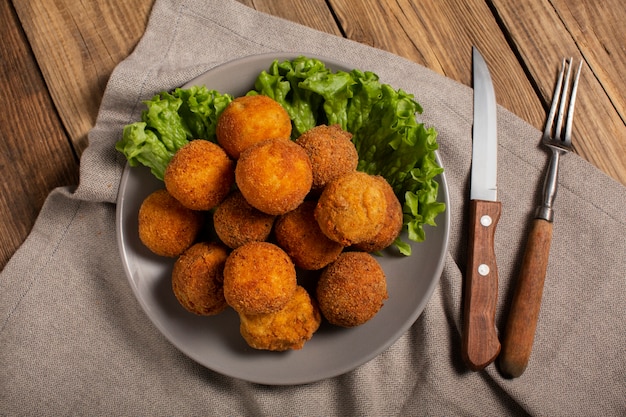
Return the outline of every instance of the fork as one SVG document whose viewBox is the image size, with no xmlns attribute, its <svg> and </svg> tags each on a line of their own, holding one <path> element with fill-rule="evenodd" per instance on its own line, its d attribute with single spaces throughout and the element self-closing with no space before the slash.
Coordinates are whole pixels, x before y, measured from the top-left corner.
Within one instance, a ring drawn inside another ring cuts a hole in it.
<svg viewBox="0 0 626 417">
<path fill-rule="evenodd" d="M 551 107 L 549 111 L 541 142 L 551 150 L 551 157 L 546 174 L 541 205 L 537 208 L 528 238 L 522 263 L 505 330 L 499 361 L 500 371 L 508 377 L 519 377 L 525 370 L 529 361 L 536 330 L 547 267 L 553 228 L 553 203 L 556 196 L 559 164 L 561 156 L 572 150 L 571 136 L 573 117 L 579 78 L 582 66 L 582 60 L 572 78 L 572 57 L 567 60 L 563 59 L 554 92 Z"/>
</svg>

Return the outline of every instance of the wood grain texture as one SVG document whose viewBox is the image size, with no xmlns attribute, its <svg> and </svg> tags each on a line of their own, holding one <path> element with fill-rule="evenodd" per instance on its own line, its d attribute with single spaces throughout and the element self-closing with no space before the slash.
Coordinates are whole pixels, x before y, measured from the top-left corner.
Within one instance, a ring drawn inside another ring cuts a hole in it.
<svg viewBox="0 0 626 417">
<path fill-rule="evenodd" d="M 0 210 L 0 237 L 0 270 L 6 263 L 30 231 L 47 195 L 54 187 L 78 183 L 78 161 L 63 129 L 27 41 L 14 11 L 8 2 L 1 2 L 0 7 L 0 63 L 0 102 L 4 104 L 0 116 Z"/>
<path fill-rule="evenodd" d="M 530 358 L 538 320 L 549 257 L 553 226 L 551 222 L 541 219 L 535 219 L 532 225 L 527 242 L 519 276 L 515 285 L 515 290 L 505 328 L 501 354 L 498 361 L 501 370 L 507 377 L 520 377 L 526 368 Z"/>
<path fill-rule="evenodd" d="M 471 200 L 469 206 L 469 228 L 467 269 L 464 286 L 463 329 L 462 342 L 462 357 L 467 366 L 472 370 L 477 371 L 482 369 L 495 360 L 501 348 L 495 324 L 495 318 L 498 294 L 498 272 L 495 251 L 495 232 L 501 215 L 502 205 L 497 201 L 491 201 Z"/>
<path fill-rule="evenodd" d="M 338 36 L 343 36 L 334 19 L 332 14 L 325 0 L 310 0 L 304 1 L 282 0 L 236 0 L 239 2 L 258 11 L 288 20 L 311 28 Z"/>
<path fill-rule="evenodd" d="M 60 117 L 78 155 L 87 147 L 87 133 L 94 125 L 104 90 L 113 68 L 130 53 L 144 32 L 153 0 L 113 1 L 101 1 L 45 0 L 41 1 L 13 0 L 14 5 L 47 84 Z"/>
<path fill-rule="evenodd" d="M 626 96 L 623 91 L 626 84 L 626 60 L 622 58 L 626 53 L 626 32 L 624 6 L 623 0 L 606 0 L 601 3 L 593 0 L 566 1 L 562 0 L 553 0 L 552 4 L 567 30 L 575 40 L 590 69 L 615 107 L 622 120 L 626 120 Z"/>
<path fill-rule="evenodd" d="M 626 9 L 620 0 L 609 0 L 605 2 L 582 1 L 578 2 L 531 0 L 523 2 L 511 2 L 504 0 L 492 0 L 504 25 L 530 76 L 534 81 L 546 106 L 550 102 L 561 58 L 573 56 L 577 59 L 584 58 L 587 64 L 583 66 L 578 93 L 573 126 L 573 141 L 574 151 L 617 180 L 626 185 L 626 127 L 623 111 L 625 82 L 623 69 L 626 64 L 624 19 L 626 19 Z"/>
<path fill-rule="evenodd" d="M 490 67 L 497 102 L 535 126 L 543 124 L 545 113 L 535 91 L 510 47 L 491 10 L 484 1 L 476 0 L 461 1 L 455 0 L 398 1 L 390 0 L 364 0 L 361 7 L 355 7 L 353 0 L 330 0 L 331 4 L 348 38 L 397 54 L 471 87 L 471 46 L 478 47 Z"/>
</svg>

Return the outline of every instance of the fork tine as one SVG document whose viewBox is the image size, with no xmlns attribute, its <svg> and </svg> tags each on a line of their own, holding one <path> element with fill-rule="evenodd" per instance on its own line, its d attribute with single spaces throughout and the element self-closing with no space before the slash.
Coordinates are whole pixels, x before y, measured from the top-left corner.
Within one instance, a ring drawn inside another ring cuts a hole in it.
<svg viewBox="0 0 626 417">
<path fill-rule="evenodd" d="M 565 59 L 563 59 L 557 82 L 554 89 L 552 102 L 545 125 L 543 137 L 548 140 L 551 136 L 555 116 L 558 105 L 560 95 L 564 77 L 565 69 Z"/>
<path fill-rule="evenodd" d="M 565 134 L 563 139 L 566 146 L 569 146 L 571 143 L 571 137 L 573 117 L 578 85 L 579 80 L 582 67 L 582 59 L 579 64 L 576 72 L 571 90 L 570 100 L 567 115 L 565 130 Z"/>
<path fill-rule="evenodd" d="M 571 66 L 573 58 L 570 57 L 567 61 L 567 72 L 565 76 L 563 88 L 561 92 L 559 108 L 557 119 L 556 127 L 554 133 L 554 137 L 558 140 L 563 140 L 562 133 L 563 135 L 562 127 L 565 114 L 565 107 L 567 100 L 569 90 L 571 71 Z"/>
</svg>

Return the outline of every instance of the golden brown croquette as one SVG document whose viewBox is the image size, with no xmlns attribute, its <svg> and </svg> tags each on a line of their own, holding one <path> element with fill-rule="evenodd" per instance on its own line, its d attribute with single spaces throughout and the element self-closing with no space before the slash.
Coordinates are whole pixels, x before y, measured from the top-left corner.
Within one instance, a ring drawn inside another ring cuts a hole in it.
<svg viewBox="0 0 626 417">
<path fill-rule="evenodd" d="M 283 107 L 277 101 L 263 95 L 237 97 L 226 107 L 219 117 L 216 128 L 217 140 L 231 158 L 238 159 L 244 150 L 256 143 L 275 138 L 290 138 L 292 128 L 291 119 Z"/>
<path fill-rule="evenodd" d="M 146 197 L 140 207 L 138 215 L 138 230 L 140 239 L 145 246 L 155 254 L 166 257 L 177 257 L 194 243 L 202 227 L 204 219 L 203 213 L 186 208 L 165 189 L 159 189 Z"/>
<path fill-rule="evenodd" d="M 186 207 L 195 210 L 210 210 L 219 204 L 229 192 L 234 182 L 234 163 L 227 155 L 221 147 L 209 141 L 200 139 L 191 141 L 176 152 L 167 167 L 164 176 L 164 183 L 169 192 Z"/>
<path fill-rule="evenodd" d="M 266 242 L 250 242 L 234 250 L 227 259 L 224 270 L 224 293 L 227 303 L 234 308 L 237 312 L 249 315 L 267 313 L 279 310 L 293 297 L 297 284 L 295 265 L 284 251 L 274 244 Z"/>
<path fill-rule="evenodd" d="M 316 291 L 318 304 L 323 316 L 332 324 L 344 327 L 352 327 L 360 325 L 368 321 L 376 315 L 388 297 L 385 274 L 375 258 L 370 254 L 363 252 L 343 252 L 338 258 L 325 269 L 319 279 Z"/>
<path fill-rule="evenodd" d="M 311 163 L 304 149 L 288 139 L 274 139 L 258 143 L 247 149 L 241 155 L 235 168 L 236 184 L 241 192 L 250 205 L 267 214 L 280 215 L 292 210 L 299 206 L 311 189 L 312 179 Z"/>
<path fill-rule="evenodd" d="M 319 198 L 315 211 L 315 217 L 323 233 L 331 239 L 344 245 L 348 246 L 371 239 L 379 232 L 382 227 L 387 209 L 385 196 L 382 185 L 374 176 L 358 171 L 353 171 L 334 180 L 325 187 Z"/>
<path fill-rule="evenodd" d="M 213 215 L 213 222 L 216 233 L 222 242 L 232 249 L 234 249 L 246 243 L 254 241 L 265 241 L 271 232 L 275 216 L 264 213 L 256 209 L 250 205 L 239 191 L 233 191 L 216 209 Z"/>
<path fill-rule="evenodd" d="M 277 243 L 292 259 L 297 267 L 307 270 L 319 270 L 335 260 L 344 248 L 341 244 L 329 239 L 321 230 L 314 217 L 316 201 L 306 200 L 298 208 L 279 217 L 276 222 L 274 232 Z"/>
<path fill-rule="evenodd" d="M 321 321 L 321 317 L 318 307 L 303 287 L 298 286 L 294 295 L 282 309 L 272 313 L 253 315 L 240 314 L 240 333 L 249 345 L 254 348 L 275 351 L 296 350 L 301 349 L 317 330 Z"/>
<path fill-rule="evenodd" d="M 312 190 L 320 190 L 333 180 L 348 172 L 356 170 L 358 162 L 358 154 L 354 145 L 351 140 L 352 134 L 341 129 L 340 125 L 319 125 L 305 132 L 297 138 L 296 143 L 303 147 L 309 156 L 312 164 L 313 179 Z"/>
<path fill-rule="evenodd" d="M 382 183 L 387 205 L 387 208 L 382 228 L 374 237 L 365 241 L 354 244 L 357 249 L 367 252 L 376 252 L 384 249 L 390 246 L 400 234 L 403 226 L 403 213 L 402 206 L 389 183 L 383 177 L 375 176 Z"/>
<path fill-rule="evenodd" d="M 175 262 L 172 274 L 172 288 L 177 299 L 185 309 L 195 314 L 204 316 L 215 315 L 223 311 L 227 306 L 223 291 L 223 271 L 225 262 L 228 256 L 227 248 L 221 244 L 214 242 L 200 242 L 193 245 L 182 254 Z"/>
</svg>

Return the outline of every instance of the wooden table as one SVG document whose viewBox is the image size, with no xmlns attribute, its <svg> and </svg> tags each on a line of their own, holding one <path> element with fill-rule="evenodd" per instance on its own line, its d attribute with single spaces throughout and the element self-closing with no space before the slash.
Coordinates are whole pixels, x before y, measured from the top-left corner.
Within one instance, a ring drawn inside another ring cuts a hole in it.
<svg viewBox="0 0 626 417">
<path fill-rule="evenodd" d="M 471 85 L 471 45 L 479 47 L 490 66 L 499 103 L 538 128 L 542 127 L 555 79 L 558 64 L 564 55 L 585 59 L 574 126 L 575 151 L 621 183 L 626 184 L 626 29 L 626 9 L 620 0 L 523 0 L 398 0 L 237 0 L 260 11 L 395 53 L 467 85 Z M 78 184 L 79 159 L 87 144 L 87 133 L 94 124 L 102 95 L 113 68 L 131 52 L 143 33 L 154 0 L 84 0 L 13 0 L 0 3 L 0 147 L 1 208 L 0 225 L 0 269 L 5 264 L 29 233 L 47 195 L 54 187 Z"/>
</svg>

